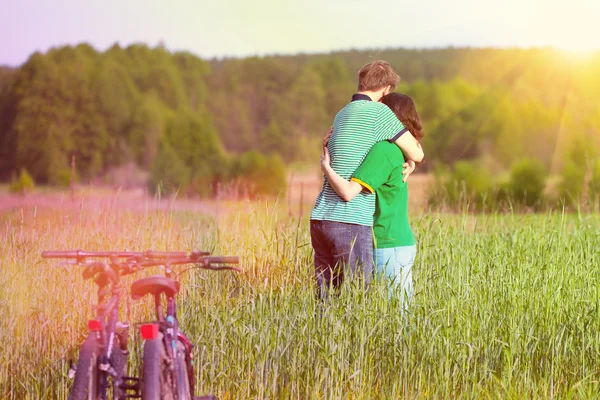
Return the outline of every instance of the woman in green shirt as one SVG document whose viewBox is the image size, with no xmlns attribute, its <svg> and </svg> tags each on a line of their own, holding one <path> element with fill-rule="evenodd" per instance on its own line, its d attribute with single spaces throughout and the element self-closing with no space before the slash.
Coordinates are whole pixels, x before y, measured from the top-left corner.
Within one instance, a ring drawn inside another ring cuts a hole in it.
<svg viewBox="0 0 600 400">
<path fill-rule="evenodd" d="M 389 279 L 393 290 L 402 289 L 402 298 L 410 299 L 413 291 L 412 268 L 416 254 L 416 242 L 409 223 L 408 212 L 408 187 L 403 174 L 404 155 L 398 146 L 388 141 L 382 141 L 375 144 L 349 181 L 338 175 L 330 166 L 329 154 L 326 148 L 321 160 L 321 167 L 334 190 L 344 201 L 350 201 L 363 190 L 376 194 L 376 208 L 373 227 L 375 238 L 374 258 L 377 273 Z M 390 93 L 382 98 L 382 102 L 392 110 L 403 124 L 406 132 L 410 132 L 419 142 L 423 136 L 422 124 L 414 103 L 410 97 L 399 93 Z"/>
</svg>

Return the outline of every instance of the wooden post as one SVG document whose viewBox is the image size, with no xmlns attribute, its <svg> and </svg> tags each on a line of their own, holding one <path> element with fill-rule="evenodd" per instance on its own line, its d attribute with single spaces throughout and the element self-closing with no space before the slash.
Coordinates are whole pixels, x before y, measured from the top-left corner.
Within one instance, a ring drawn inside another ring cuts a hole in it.
<svg viewBox="0 0 600 400">
<path fill-rule="evenodd" d="M 304 186 L 304 182 L 301 182 L 300 189 L 300 197 L 299 204 L 300 208 L 299 217 L 302 218 L 303 216 L 303 198 Z"/>
<path fill-rule="evenodd" d="M 75 157 L 76 156 L 72 155 L 71 165 L 71 169 L 70 184 L 69 183 L 71 199 L 73 202 L 75 199 L 75 193 L 74 189 L 75 183 L 74 185 L 75 167 Z"/>
<path fill-rule="evenodd" d="M 288 183 L 288 195 L 287 193 L 288 199 L 288 216 L 291 217 L 292 215 L 292 193 L 293 177 L 294 173 L 292 172 L 290 175 L 290 177 Z"/>
</svg>

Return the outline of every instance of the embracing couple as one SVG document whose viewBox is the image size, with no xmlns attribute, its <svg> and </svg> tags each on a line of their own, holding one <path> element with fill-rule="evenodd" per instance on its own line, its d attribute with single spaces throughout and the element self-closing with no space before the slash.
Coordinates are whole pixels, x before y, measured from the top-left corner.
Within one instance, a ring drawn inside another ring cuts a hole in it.
<svg viewBox="0 0 600 400">
<path fill-rule="evenodd" d="M 392 289 L 399 292 L 403 299 L 412 295 L 412 267 L 416 254 L 416 244 L 408 219 L 408 189 L 406 180 L 415 167 L 415 163 L 423 160 L 424 154 L 419 142 L 422 137 L 422 125 L 414 104 L 408 96 L 393 92 L 401 79 L 386 61 L 372 61 L 359 71 L 357 93 L 352 96 L 351 102 L 338 112 L 326 141 L 320 165 L 325 175 L 324 184 L 311 214 L 310 231 L 313 249 L 317 287 L 321 298 L 328 298 L 330 289 L 338 289 L 345 278 L 360 279 L 367 288 L 374 272 L 389 279 Z"/>
</svg>

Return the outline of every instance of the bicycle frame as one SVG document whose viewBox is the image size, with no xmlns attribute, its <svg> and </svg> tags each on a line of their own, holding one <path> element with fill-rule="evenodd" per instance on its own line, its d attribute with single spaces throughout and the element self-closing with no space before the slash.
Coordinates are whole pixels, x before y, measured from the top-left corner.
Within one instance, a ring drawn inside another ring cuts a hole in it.
<svg viewBox="0 0 600 400">
<path fill-rule="evenodd" d="M 179 351 L 177 344 L 178 340 L 182 342 L 185 348 L 184 352 L 186 364 L 186 371 L 188 375 L 188 379 L 190 388 L 190 393 L 194 393 L 194 381 L 193 366 L 191 362 L 192 356 L 192 344 L 185 334 L 179 329 L 179 321 L 177 317 L 176 303 L 174 297 L 167 297 L 167 314 L 165 319 L 166 325 L 166 332 L 165 343 L 171 343 L 169 355 L 174 360 L 176 356 L 173 351 Z M 158 308 L 157 310 L 157 318 L 158 316 Z"/>
<path fill-rule="evenodd" d="M 177 316 L 177 310 L 175 296 L 167 296 L 166 314 L 163 311 L 161 296 L 161 292 L 154 295 L 155 314 L 157 319 L 156 322 L 145 324 L 142 326 L 159 325 L 154 329 L 163 333 L 163 339 L 168 358 L 172 361 L 176 359 L 177 354 L 175 353 L 181 350 L 177 344 L 179 340 L 185 347 L 184 353 L 186 368 L 188 378 L 190 393 L 194 393 L 195 387 L 192 359 L 192 344 L 185 334 L 179 329 L 179 322 Z M 165 263 L 165 278 L 171 278 L 172 269 L 169 263 Z M 147 336 L 142 332 L 142 336 L 144 340 L 154 339 L 154 335 Z"/>
<path fill-rule="evenodd" d="M 175 298 L 179 290 L 163 289 L 153 291 L 155 310 L 157 321 L 152 323 L 144 324 L 140 329 L 143 340 L 155 340 L 158 336 L 158 332 L 163 333 L 162 342 L 170 365 L 175 366 L 169 372 L 175 385 L 174 389 L 180 393 L 181 388 L 176 386 L 183 382 L 177 379 L 177 371 L 187 374 L 187 382 L 182 383 L 188 385 L 189 393 L 192 397 L 195 390 L 195 383 L 192 359 L 192 343 L 180 329 Z M 163 283 L 167 289 L 170 285 L 172 270 L 171 266 L 177 264 L 196 263 L 196 268 L 213 269 L 227 269 L 240 270 L 233 267 L 213 267 L 210 263 L 221 264 L 237 264 L 239 261 L 238 257 L 195 257 L 191 259 L 173 259 L 159 263 L 164 269 L 167 284 Z M 166 313 L 163 312 L 161 297 L 164 292 L 167 298 Z M 183 358 L 185 371 L 181 371 L 181 365 L 176 361 Z M 137 296 L 142 296 L 150 291 L 140 291 Z M 178 345 L 179 341 L 183 344 L 183 349 Z M 148 282 L 143 279 L 134 283 L 143 281 Z M 183 350 L 183 354 L 178 353 Z"/>
<path fill-rule="evenodd" d="M 123 324 L 121 333 L 117 331 L 119 305 L 121 300 L 124 288 L 119 278 L 119 272 L 112 269 L 115 274 L 115 279 L 111 280 L 104 274 L 99 275 L 95 281 L 99 286 L 97 295 L 98 299 L 96 307 L 96 319 L 88 321 L 88 328 L 91 334 L 95 334 L 98 346 L 98 355 L 97 366 L 98 372 L 97 393 L 94 394 L 105 400 L 108 387 L 108 376 L 110 375 L 114 377 L 118 376 L 110 362 L 112 351 L 116 350 L 113 345 L 115 340 L 119 340 L 119 350 L 127 353 L 127 340 L 129 325 Z M 121 383 L 120 379 L 116 379 L 115 386 L 120 387 Z M 106 301 L 108 295 L 110 298 Z"/>
</svg>

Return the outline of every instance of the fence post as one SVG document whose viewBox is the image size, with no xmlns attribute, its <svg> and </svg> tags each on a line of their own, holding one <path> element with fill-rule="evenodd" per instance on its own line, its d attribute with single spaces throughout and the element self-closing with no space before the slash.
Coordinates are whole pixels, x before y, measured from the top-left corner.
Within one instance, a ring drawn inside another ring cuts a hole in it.
<svg viewBox="0 0 600 400">
<path fill-rule="evenodd" d="M 72 155 L 71 165 L 71 169 L 70 184 L 69 184 L 71 199 L 73 202 L 75 199 L 74 186 L 75 166 L 75 155 Z"/>
<path fill-rule="evenodd" d="M 292 211 L 292 192 L 293 178 L 294 174 L 295 173 L 291 172 L 288 184 L 288 195 L 287 193 L 288 201 L 288 216 L 291 217 L 292 217 L 293 212 Z"/>
<path fill-rule="evenodd" d="M 304 186 L 304 182 L 301 182 L 300 189 L 300 196 L 299 205 L 300 209 L 299 216 L 301 219 L 303 216 L 303 202 Z"/>
</svg>

